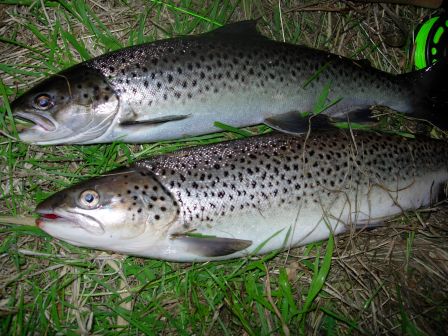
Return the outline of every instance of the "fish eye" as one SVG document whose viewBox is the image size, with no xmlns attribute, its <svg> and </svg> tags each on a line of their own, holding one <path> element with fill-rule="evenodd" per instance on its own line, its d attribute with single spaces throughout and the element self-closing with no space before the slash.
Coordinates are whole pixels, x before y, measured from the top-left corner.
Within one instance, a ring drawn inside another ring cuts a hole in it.
<svg viewBox="0 0 448 336">
<path fill-rule="evenodd" d="M 92 190 L 85 190 L 80 194 L 79 201 L 81 206 L 86 208 L 88 209 L 92 209 L 96 207 L 99 203 L 100 199 L 99 195 L 96 191 Z"/>
<path fill-rule="evenodd" d="M 34 106 L 38 109 L 42 110 L 46 110 L 50 108 L 54 105 L 53 101 L 49 95 L 45 94 L 39 94 L 34 100 Z"/>
</svg>

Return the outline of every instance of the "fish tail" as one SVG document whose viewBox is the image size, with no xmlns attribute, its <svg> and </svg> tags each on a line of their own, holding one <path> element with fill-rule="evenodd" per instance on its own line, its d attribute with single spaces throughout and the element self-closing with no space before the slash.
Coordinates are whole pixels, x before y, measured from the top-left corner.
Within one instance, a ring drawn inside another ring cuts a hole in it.
<svg viewBox="0 0 448 336">
<path fill-rule="evenodd" d="M 403 80 L 411 84 L 414 92 L 412 112 L 411 113 L 412 117 L 426 120 L 443 130 L 448 130 L 448 60 L 442 60 L 424 69 L 398 76 Z"/>
</svg>

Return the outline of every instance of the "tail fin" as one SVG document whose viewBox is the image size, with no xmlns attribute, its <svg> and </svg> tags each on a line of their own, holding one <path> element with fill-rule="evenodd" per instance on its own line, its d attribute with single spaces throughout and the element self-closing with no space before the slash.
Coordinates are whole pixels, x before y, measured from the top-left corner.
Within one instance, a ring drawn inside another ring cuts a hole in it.
<svg viewBox="0 0 448 336">
<path fill-rule="evenodd" d="M 421 118 L 430 122 L 436 126 L 444 130 L 448 130 L 448 60 L 442 60 L 424 69 L 406 74 L 402 75 L 403 79 L 410 82 L 415 93 L 413 111 L 412 115 L 417 118 Z"/>
</svg>

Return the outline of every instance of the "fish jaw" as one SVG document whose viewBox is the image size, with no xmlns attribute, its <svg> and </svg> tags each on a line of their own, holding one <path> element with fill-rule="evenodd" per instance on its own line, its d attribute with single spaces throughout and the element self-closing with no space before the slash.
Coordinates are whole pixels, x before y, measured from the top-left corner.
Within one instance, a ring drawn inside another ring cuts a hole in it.
<svg viewBox="0 0 448 336">
<path fill-rule="evenodd" d="M 57 131 L 60 127 L 56 121 L 48 113 L 37 111 L 18 111 L 14 113 L 14 117 L 21 119 L 34 123 L 34 125 L 30 127 L 25 129 L 18 134 L 20 140 L 27 143 L 36 143 L 41 141 L 36 141 L 36 139 L 44 139 L 51 136 L 51 134 Z"/>
<path fill-rule="evenodd" d="M 109 251 L 130 255 L 166 258 L 168 261 L 171 255 L 172 260 L 177 260 L 183 256 L 173 245 L 177 245 L 163 232 L 158 233 L 153 231 L 148 231 L 131 238 L 122 238 L 119 233 L 110 231 L 98 221 L 92 217 L 73 212 L 63 212 L 56 210 L 45 210 L 41 209 L 36 212 L 41 216 L 36 221 L 36 225 L 48 234 L 56 238 L 77 246 Z"/>
<path fill-rule="evenodd" d="M 46 209 L 39 205 L 37 212 L 40 216 L 36 221 L 36 225 L 44 231 L 57 238 L 69 241 L 76 245 L 80 245 L 79 241 L 79 237 L 89 237 L 96 238 L 105 234 L 105 230 L 102 224 L 93 217 L 78 212 L 64 211 L 50 209 Z"/>
<path fill-rule="evenodd" d="M 19 111 L 15 113 L 15 116 L 32 122 L 36 125 L 33 126 L 40 129 L 43 131 L 49 131 L 49 132 L 53 131 L 57 128 L 56 123 L 56 121 L 48 114 L 43 112 L 35 111 L 29 111 L 23 112 Z"/>
</svg>

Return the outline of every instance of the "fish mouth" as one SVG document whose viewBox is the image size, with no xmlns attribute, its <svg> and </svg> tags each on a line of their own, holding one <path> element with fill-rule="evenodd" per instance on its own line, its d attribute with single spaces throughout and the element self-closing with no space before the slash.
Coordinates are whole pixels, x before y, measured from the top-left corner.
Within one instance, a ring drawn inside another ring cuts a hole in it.
<svg viewBox="0 0 448 336">
<path fill-rule="evenodd" d="M 36 221 L 36 226 L 42 229 L 47 225 L 56 225 L 62 228 L 63 227 L 74 229 L 81 229 L 88 232 L 92 234 L 100 235 L 105 233 L 105 229 L 101 223 L 98 220 L 91 216 L 84 214 L 67 210 L 61 211 L 43 209 L 39 209 L 36 211 L 39 217 Z"/>
<path fill-rule="evenodd" d="M 14 112 L 14 116 L 24 120 L 29 121 L 35 124 L 34 128 L 35 127 L 38 127 L 48 132 L 53 132 L 56 128 L 56 123 L 53 118 L 52 118 L 48 115 L 43 113 L 32 111 L 34 112 L 19 112 Z"/>
<path fill-rule="evenodd" d="M 46 224 L 56 224 L 60 225 L 69 224 L 74 227 L 81 227 L 77 222 L 69 218 L 68 217 L 58 213 L 42 210 L 40 211 L 36 211 L 39 216 L 36 220 L 36 226 L 40 228 L 41 228 Z"/>
</svg>

